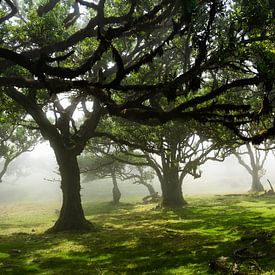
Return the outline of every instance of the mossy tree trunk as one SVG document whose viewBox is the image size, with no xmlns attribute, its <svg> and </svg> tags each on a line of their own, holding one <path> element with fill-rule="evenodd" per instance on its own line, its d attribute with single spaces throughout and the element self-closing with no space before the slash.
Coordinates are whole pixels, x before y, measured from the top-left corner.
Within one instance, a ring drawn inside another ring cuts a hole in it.
<svg viewBox="0 0 275 275">
<path fill-rule="evenodd" d="M 152 195 L 156 194 L 156 192 L 154 188 L 150 183 L 146 183 L 145 181 L 141 181 L 141 184 L 145 186 L 147 189 L 150 195 Z"/>
<path fill-rule="evenodd" d="M 182 191 L 182 181 L 180 178 L 180 173 L 176 155 L 177 153 L 177 142 L 170 143 L 170 150 L 168 153 L 164 150 L 160 151 L 161 162 L 161 166 L 155 161 L 151 158 L 150 158 L 148 154 L 146 156 L 149 164 L 155 171 L 159 180 L 161 185 L 162 197 L 162 206 L 169 208 L 175 208 L 182 207 L 188 203 L 184 199 Z"/>
<path fill-rule="evenodd" d="M 162 205 L 163 207 L 174 208 L 178 207 L 182 207 L 187 204 L 183 197 L 182 189 L 181 184 L 179 180 L 178 170 L 177 167 L 166 167 L 163 172 L 163 177 L 161 181 L 162 197 L 163 198 Z"/>
</svg>

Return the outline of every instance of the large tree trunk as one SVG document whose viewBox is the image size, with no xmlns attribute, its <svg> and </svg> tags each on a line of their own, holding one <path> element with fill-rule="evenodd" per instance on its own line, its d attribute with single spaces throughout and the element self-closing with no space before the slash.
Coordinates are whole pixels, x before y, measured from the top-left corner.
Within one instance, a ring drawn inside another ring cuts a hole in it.
<svg viewBox="0 0 275 275">
<path fill-rule="evenodd" d="M 121 193 L 119 189 L 115 173 L 116 172 L 112 170 L 111 175 L 112 173 L 113 189 L 112 191 L 113 195 L 113 204 L 117 205 L 117 203 L 118 205 L 121 197 Z"/>
<path fill-rule="evenodd" d="M 57 160 L 59 167 L 61 178 L 61 187 L 63 195 L 63 201 L 62 206 L 59 217 L 53 227 L 48 230 L 48 232 L 76 231 L 88 231 L 96 228 L 85 218 L 84 213 L 81 202 L 80 189 L 80 173 L 78 164 L 76 156 L 66 153 L 62 152 L 55 152 Z"/>
<path fill-rule="evenodd" d="M 163 173 L 163 178 L 161 182 L 162 195 L 163 199 L 162 206 L 172 208 L 181 207 L 187 204 L 183 197 L 181 185 L 179 179 L 178 171 L 177 167 L 170 167 L 166 169 L 165 169 Z"/>
<path fill-rule="evenodd" d="M 260 178 L 257 171 L 256 172 L 254 171 L 252 175 L 252 184 L 250 189 L 249 192 L 260 192 L 264 191 L 264 188 L 260 181 Z"/>
</svg>

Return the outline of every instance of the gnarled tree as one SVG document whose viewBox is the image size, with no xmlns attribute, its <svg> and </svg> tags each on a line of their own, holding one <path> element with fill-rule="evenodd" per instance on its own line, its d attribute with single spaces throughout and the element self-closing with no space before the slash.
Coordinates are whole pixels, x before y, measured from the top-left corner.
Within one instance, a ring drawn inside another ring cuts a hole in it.
<svg viewBox="0 0 275 275">
<path fill-rule="evenodd" d="M 266 140 L 259 146 L 254 145 L 249 142 L 245 142 L 245 148 L 241 147 L 233 151 L 233 153 L 236 157 L 237 158 L 239 163 L 245 168 L 250 175 L 252 179 L 251 187 L 250 188 L 249 192 L 260 192 L 264 191 L 264 188 L 261 182 L 261 178 L 264 176 L 265 172 L 264 165 L 268 155 L 271 149 L 274 149 L 274 147 L 270 141 Z M 243 157 L 248 156 L 248 160 L 247 160 Z"/>
<path fill-rule="evenodd" d="M 79 159 L 79 163 L 85 182 L 92 181 L 97 179 L 108 178 L 112 178 L 113 188 L 112 192 L 113 194 L 113 203 L 118 204 L 121 197 L 121 193 L 118 186 L 118 179 L 122 181 L 129 180 L 133 182 L 133 184 L 140 184 L 144 186 L 148 189 L 150 195 L 155 195 L 156 193 L 153 187 L 150 183 L 154 176 L 151 171 L 148 171 L 137 158 L 142 156 L 129 153 L 128 148 L 125 152 L 125 146 L 116 144 L 107 138 L 93 138 L 86 147 L 83 155 Z"/>
<path fill-rule="evenodd" d="M 219 161 L 223 161 L 231 150 L 231 147 L 226 145 L 228 141 L 230 133 L 221 127 L 214 130 L 210 128 L 206 125 L 202 125 L 193 121 L 185 124 L 174 122 L 170 122 L 158 127 L 150 127 L 121 121 L 109 120 L 109 124 L 105 125 L 109 132 L 104 132 L 104 127 L 99 127 L 96 132 L 99 135 L 108 137 L 120 145 L 120 153 L 129 157 L 123 160 L 124 157 L 113 155 L 114 159 L 138 166 L 150 166 L 155 172 L 161 185 L 163 202 L 162 203 L 164 207 L 180 207 L 186 204 L 182 192 L 182 185 L 185 178 L 188 174 L 196 178 L 201 176 L 200 165 L 210 160 Z"/>
<path fill-rule="evenodd" d="M 54 230 L 64 230 L 87 229 L 89 225 L 84 216 L 79 195 L 79 172 L 76 156 L 82 152 L 88 139 L 92 137 L 100 116 L 104 113 L 148 124 L 161 124 L 173 119 L 179 119 L 185 122 L 193 119 L 200 122 L 221 122 L 237 131 L 239 125 L 261 116 L 260 104 L 251 105 L 251 100 L 230 101 L 230 94 L 236 95 L 240 90 L 262 84 L 262 92 L 259 100 L 265 102 L 265 94 L 271 92 L 274 79 L 273 52 L 269 49 L 274 49 L 272 12 L 269 1 L 257 1 L 251 4 L 246 1 L 229 1 L 217 0 L 201 1 L 161 0 L 139 1 L 110 1 L 100 0 L 99 2 L 51 0 L 42 3 L 29 1 L 19 8 L 23 18 L 14 17 L 19 13 L 14 1 L 7 0 L 1 1 L 0 24 L 0 81 L 1 91 L 24 108 L 37 124 L 44 138 L 50 141 L 58 162 L 62 179 L 61 183 L 64 199 L 60 217 L 55 225 Z M 85 121 L 79 129 L 74 122 L 73 112 L 79 104 L 83 106 Z M 159 77 L 167 65 L 167 60 L 173 61 L 174 71 L 168 78 Z M 65 91 L 71 101 L 70 107 L 60 104 L 61 95 Z M 191 58 L 187 67 L 185 62 L 183 69 L 182 54 L 186 50 Z M 55 119 L 48 117 L 47 106 L 53 106 Z M 84 101 L 94 102 L 93 110 L 88 111 Z M 272 124 L 270 129 L 257 140 L 274 133 Z M 211 76 L 213 72 L 220 77 L 215 84 Z M 164 101 L 173 102 L 167 109 L 162 107 Z M 159 69 L 151 76 L 146 78 L 153 67 Z M 228 101 L 224 100 L 223 94 L 228 94 Z M 223 77 L 225 71 L 229 72 L 227 77 Z"/>
<path fill-rule="evenodd" d="M 125 164 L 119 162 L 115 160 L 110 155 L 114 153 L 110 151 L 111 147 L 109 143 L 106 147 L 99 150 L 99 143 L 94 148 L 89 142 L 89 146 L 87 146 L 83 155 L 79 160 L 79 163 L 84 182 L 88 182 L 100 179 L 107 178 L 111 178 L 112 180 L 113 187 L 112 191 L 113 199 L 112 201 L 115 206 L 119 203 L 121 197 L 121 193 L 118 184 L 118 178 L 126 172 Z M 104 150 L 104 154 L 100 153 Z"/>
</svg>

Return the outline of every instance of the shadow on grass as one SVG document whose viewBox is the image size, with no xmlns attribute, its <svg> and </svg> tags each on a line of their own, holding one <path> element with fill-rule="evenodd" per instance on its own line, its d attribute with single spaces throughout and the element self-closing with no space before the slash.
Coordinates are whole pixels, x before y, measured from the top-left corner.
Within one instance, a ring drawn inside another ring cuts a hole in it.
<svg viewBox="0 0 275 275">
<path fill-rule="evenodd" d="M 251 241 L 242 237 L 275 227 L 275 221 L 271 217 L 275 210 L 265 207 L 265 199 L 260 206 L 264 213 L 261 213 L 253 207 L 259 203 L 248 200 L 226 198 L 225 200 L 213 200 L 191 203 L 186 208 L 173 210 L 169 209 L 162 210 L 156 210 L 154 205 L 133 205 L 125 204 L 114 207 L 110 204 L 89 205 L 85 207 L 86 213 L 92 221 L 102 226 L 102 231 L 86 234 L 58 234 L 54 235 L 36 234 L 24 234 L 0 235 L 0 274 L 130 274 L 214 274 L 208 270 L 209 261 L 220 256 L 232 256 L 233 251 L 246 245 Z M 274 244 L 272 240 L 259 249 L 266 249 L 266 256 L 259 260 L 259 265 L 266 270 L 275 270 L 274 252 Z M 17 253 L 11 251 L 15 249 L 21 251 Z"/>
<path fill-rule="evenodd" d="M 103 214 L 109 214 L 118 210 L 124 209 L 128 211 L 129 211 L 133 209 L 135 205 L 134 204 L 126 203 L 120 203 L 116 205 L 115 205 L 111 202 L 101 202 L 101 203 L 94 204 L 96 203 L 89 203 L 85 204 L 84 208 L 85 212 L 85 215 L 90 216 L 90 215 Z"/>
</svg>

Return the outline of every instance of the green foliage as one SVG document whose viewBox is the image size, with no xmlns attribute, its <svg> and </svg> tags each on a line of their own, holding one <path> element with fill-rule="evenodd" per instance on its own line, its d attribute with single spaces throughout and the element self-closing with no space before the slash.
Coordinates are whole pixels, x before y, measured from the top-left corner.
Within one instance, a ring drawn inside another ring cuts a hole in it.
<svg viewBox="0 0 275 275">
<path fill-rule="evenodd" d="M 126 14 L 129 10 L 131 2 L 132 1 L 126 0 L 122 0 L 124 1 L 118 0 L 113 0 L 115 1 L 110 1 L 106 3 L 105 14 L 108 16 L 120 16 Z"/>
<path fill-rule="evenodd" d="M 23 49 L 28 49 L 24 46 L 25 44 L 28 48 L 31 44 L 32 47 L 42 47 L 51 44 L 67 37 L 71 32 L 71 30 L 65 29 L 63 21 L 67 15 L 68 9 L 68 5 L 64 5 L 58 4 L 53 12 L 48 13 L 42 17 L 38 16 L 36 9 L 33 7 L 29 9 L 25 19 L 27 23 L 25 23 L 20 20 L 17 25 L 10 25 L 9 33 L 11 41 L 21 42 L 23 46 Z"/>
</svg>

